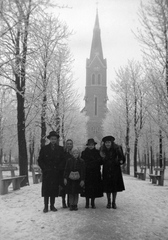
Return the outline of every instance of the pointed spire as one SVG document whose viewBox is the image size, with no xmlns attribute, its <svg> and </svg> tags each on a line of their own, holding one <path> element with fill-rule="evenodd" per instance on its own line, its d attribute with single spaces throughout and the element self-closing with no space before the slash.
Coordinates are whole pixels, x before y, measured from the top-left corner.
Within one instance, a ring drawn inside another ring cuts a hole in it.
<svg viewBox="0 0 168 240">
<path fill-rule="evenodd" d="M 102 44 L 101 41 L 101 33 L 99 24 L 98 9 L 97 7 L 96 12 L 96 16 L 95 23 L 93 31 L 93 35 L 91 48 L 90 55 L 90 59 L 92 59 L 96 56 L 94 55 L 98 55 L 102 60 L 103 58 Z"/>
<path fill-rule="evenodd" d="M 96 12 L 96 16 L 94 29 L 97 28 L 99 28 L 100 30 L 99 23 L 98 10 L 97 8 Z"/>
</svg>

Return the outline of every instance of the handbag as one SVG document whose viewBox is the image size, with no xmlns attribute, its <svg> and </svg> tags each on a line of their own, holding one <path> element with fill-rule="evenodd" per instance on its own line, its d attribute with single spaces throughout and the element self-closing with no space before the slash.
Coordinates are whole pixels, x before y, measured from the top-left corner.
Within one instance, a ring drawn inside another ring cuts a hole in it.
<svg viewBox="0 0 168 240">
<path fill-rule="evenodd" d="M 71 171 L 69 175 L 69 179 L 74 180 L 78 180 L 80 177 L 80 175 L 78 171 L 75 172 Z"/>
</svg>

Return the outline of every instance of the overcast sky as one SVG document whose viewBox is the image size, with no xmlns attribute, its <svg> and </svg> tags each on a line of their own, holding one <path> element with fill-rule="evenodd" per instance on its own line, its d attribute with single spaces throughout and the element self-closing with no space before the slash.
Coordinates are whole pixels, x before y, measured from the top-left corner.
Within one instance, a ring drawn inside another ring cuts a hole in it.
<svg viewBox="0 0 168 240">
<path fill-rule="evenodd" d="M 129 59 L 135 59 L 140 60 L 141 53 L 138 41 L 135 38 L 132 32 L 133 30 L 135 32 L 139 26 L 138 14 L 137 13 L 140 6 L 141 0 L 99 0 L 98 7 L 99 20 L 101 31 L 101 35 L 104 58 L 108 59 L 107 60 L 107 77 L 108 85 L 115 77 L 115 71 L 121 66 L 125 65 Z M 74 76 L 77 80 L 77 84 L 81 93 L 83 98 L 85 90 L 86 72 L 86 58 L 89 58 L 92 38 L 93 34 L 93 29 L 95 21 L 96 13 L 96 0 L 56 0 L 58 3 L 68 5 L 70 9 L 55 10 L 56 15 L 60 12 L 60 18 L 64 20 L 68 25 L 71 30 L 75 33 L 70 39 L 69 45 L 75 60 L 74 65 Z M 147 0 L 142 0 L 142 2 L 147 2 Z M 109 90 L 108 92 L 109 96 L 110 94 Z"/>
</svg>

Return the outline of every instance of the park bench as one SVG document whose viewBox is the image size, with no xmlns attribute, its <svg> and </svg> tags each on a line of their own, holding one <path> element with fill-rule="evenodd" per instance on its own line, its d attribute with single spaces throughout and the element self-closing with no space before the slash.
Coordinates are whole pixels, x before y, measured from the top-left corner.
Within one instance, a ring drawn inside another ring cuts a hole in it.
<svg viewBox="0 0 168 240">
<path fill-rule="evenodd" d="M 8 193 L 8 188 L 11 183 L 12 183 L 13 189 L 14 190 L 19 190 L 20 188 L 20 184 L 26 176 L 15 176 L 15 171 L 19 169 L 18 168 L 14 166 L 10 165 L 1 165 L 0 168 L 0 195 L 3 195 Z M 8 177 L 3 178 L 3 172 L 11 172 L 11 176 L 6 176 Z"/>
<path fill-rule="evenodd" d="M 142 180 L 146 180 L 146 167 L 145 166 L 141 166 L 140 168 L 140 172 L 136 172 L 136 174 L 137 178 Z"/>
<path fill-rule="evenodd" d="M 164 168 L 154 168 L 155 174 L 149 174 L 150 180 L 152 180 L 152 184 L 157 184 L 158 181 L 158 185 L 163 186 L 164 184 Z"/>
<path fill-rule="evenodd" d="M 33 184 L 36 184 L 42 181 L 42 175 L 41 168 L 37 165 L 32 165 L 31 168 L 32 172 Z"/>
</svg>

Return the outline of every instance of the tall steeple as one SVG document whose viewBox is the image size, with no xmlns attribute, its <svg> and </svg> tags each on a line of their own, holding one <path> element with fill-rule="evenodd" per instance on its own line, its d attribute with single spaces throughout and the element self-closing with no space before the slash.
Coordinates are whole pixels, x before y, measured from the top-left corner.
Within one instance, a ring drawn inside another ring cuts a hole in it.
<svg viewBox="0 0 168 240">
<path fill-rule="evenodd" d="M 106 73 L 107 67 L 106 59 L 103 58 L 103 55 L 101 39 L 101 33 L 99 23 L 98 9 L 96 12 L 96 17 L 93 31 L 93 35 L 90 54 L 90 58 L 86 60 L 86 75 L 85 100 L 85 106 L 84 111 L 85 111 L 88 118 L 87 126 L 88 138 L 93 138 L 97 141 L 95 142 L 100 142 L 103 136 L 103 130 L 102 126 L 103 120 L 105 117 L 107 109 L 106 102 L 107 104 L 107 77 Z"/>
<path fill-rule="evenodd" d="M 95 56 L 96 55 L 97 55 L 101 58 L 99 59 L 103 59 L 102 43 L 101 42 L 101 32 L 99 24 L 98 9 L 96 12 L 95 26 L 94 24 L 93 35 L 91 48 L 90 55 L 90 56 L 91 61 Z"/>
</svg>

